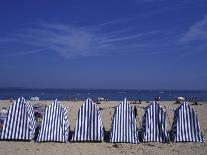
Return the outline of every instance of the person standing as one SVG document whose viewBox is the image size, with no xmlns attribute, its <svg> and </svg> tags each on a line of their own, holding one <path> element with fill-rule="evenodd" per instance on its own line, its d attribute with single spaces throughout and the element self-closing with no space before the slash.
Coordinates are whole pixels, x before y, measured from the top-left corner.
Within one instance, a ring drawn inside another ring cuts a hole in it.
<svg viewBox="0 0 207 155">
<path fill-rule="evenodd" d="M 134 106 L 134 110 L 135 120 L 137 116 L 137 108 L 138 107 Z"/>
</svg>

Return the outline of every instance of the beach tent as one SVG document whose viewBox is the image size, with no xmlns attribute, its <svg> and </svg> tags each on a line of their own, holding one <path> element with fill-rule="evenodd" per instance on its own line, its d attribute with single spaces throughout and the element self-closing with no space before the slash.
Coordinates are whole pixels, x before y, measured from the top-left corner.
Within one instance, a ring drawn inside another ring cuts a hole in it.
<svg viewBox="0 0 207 155">
<path fill-rule="evenodd" d="M 137 144 L 138 142 L 138 133 L 136 125 L 136 121 L 135 117 L 134 108 L 133 106 L 129 105 L 126 99 L 125 99 L 116 107 L 115 112 L 113 118 L 111 133 L 110 138 L 110 142 L 113 143 L 121 142 L 128 143 L 133 143 Z"/>
<path fill-rule="evenodd" d="M 172 137 L 174 142 L 204 142 L 204 138 L 203 138 L 200 126 L 197 115 L 195 111 L 187 102 L 183 102 L 176 110 L 175 109 L 173 122 L 172 129 Z"/>
<path fill-rule="evenodd" d="M 99 141 L 99 142 L 103 140 L 103 125 L 100 113 L 100 109 L 99 108 L 91 99 L 87 99 L 84 104 L 80 107 L 78 114 L 78 118 L 77 119 L 75 128 L 73 136 L 71 141 L 89 141 L 93 142 L 95 141 Z"/>
<path fill-rule="evenodd" d="M 169 140 L 167 132 L 167 125 L 166 116 L 167 114 L 165 110 L 159 105 L 157 101 L 154 101 L 154 102 L 147 106 L 145 109 L 144 115 L 142 121 L 142 136 L 143 142 L 162 142 L 164 143 L 169 141 Z"/>
<path fill-rule="evenodd" d="M 35 122 L 33 108 L 28 102 L 27 103 L 23 97 L 20 97 L 17 101 L 10 106 L 6 117 L 4 121 L 3 128 L 1 135 L 1 139 L 6 140 L 30 140 L 34 138 L 35 134 Z"/>
<path fill-rule="evenodd" d="M 65 107 L 58 102 L 57 99 L 53 102 L 53 103 L 46 108 L 44 114 L 40 129 L 37 139 L 37 142 L 45 142 L 49 141 L 60 142 L 66 142 L 68 141 L 69 131 L 69 121 L 66 107 Z"/>
</svg>

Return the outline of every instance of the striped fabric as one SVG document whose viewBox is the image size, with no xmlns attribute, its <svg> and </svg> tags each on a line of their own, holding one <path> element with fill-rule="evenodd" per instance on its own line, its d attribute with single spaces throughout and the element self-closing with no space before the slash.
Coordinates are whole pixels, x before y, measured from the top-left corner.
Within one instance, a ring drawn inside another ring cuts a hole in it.
<svg viewBox="0 0 207 155">
<path fill-rule="evenodd" d="M 112 129 L 111 128 L 110 142 L 113 143 L 121 142 L 128 143 L 132 143 L 137 144 L 138 142 L 138 132 L 136 126 L 136 121 L 134 111 L 134 107 L 130 106 L 125 98 L 124 101 L 119 104 L 116 108 L 113 118 Z"/>
<path fill-rule="evenodd" d="M 145 111 L 142 122 L 142 134 L 143 142 L 151 142 L 149 141 L 158 142 L 156 141 L 162 142 L 164 143 L 169 141 L 168 135 L 167 132 L 167 126 L 166 111 L 164 111 L 162 107 L 156 102 L 156 101 L 152 103 L 145 108 Z"/>
<path fill-rule="evenodd" d="M 7 116 L 4 122 L 3 128 L 1 136 L 1 139 L 8 140 L 30 140 L 34 138 L 35 134 L 35 120 L 34 115 L 33 108 L 28 102 L 27 103 L 23 97 L 20 97 L 15 103 L 10 106 L 8 111 Z"/>
<path fill-rule="evenodd" d="M 203 138 L 200 126 L 197 115 L 194 109 L 186 102 L 184 102 L 175 110 L 173 122 L 172 128 L 172 132 L 173 136 L 172 137 L 174 142 L 204 142 L 204 138 Z"/>
<path fill-rule="evenodd" d="M 99 142 L 103 140 L 103 125 L 101 117 L 99 108 L 91 99 L 87 99 L 85 103 L 81 106 L 78 113 L 78 117 L 76 123 L 76 125 L 73 136 L 71 141 L 99 141 Z"/>
<path fill-rule="evenodd" d="M 37 142 L 53 141 L 56 142 L 67 142 L 69 134 L 69 121 L 67 111 L 67 109 L 58 102 L 57 99 L 56 99 L 53 104 L 49 105 L 45 110 L 45 111 L 41 125 L 41 127 L 37 138 Z"/>
</svg>

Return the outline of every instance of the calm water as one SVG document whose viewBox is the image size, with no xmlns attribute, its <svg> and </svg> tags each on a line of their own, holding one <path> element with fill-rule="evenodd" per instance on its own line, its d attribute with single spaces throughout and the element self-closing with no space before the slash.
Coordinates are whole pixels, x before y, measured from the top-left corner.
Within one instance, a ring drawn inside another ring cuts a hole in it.
<svg viewBox="0 0 207 155">
<path fill-rule="evenodd" d="M 9 99 L 11 98 L 16 99 L 21 96 L 22 96 L 27 99 L 31 99 L 29 98 L 37 96 L 42 100 L 53 100 L 57 98 L 59 100 L 66 100 L 69 98 L 76 98 L 80 100 L 86 100 L 84 99 L 91 97 L 89 98 L 95 99 L 98 97 L 104 97 L 109 99 L 110 100 L 121 100 L 126 97 L 128 99 L 153 100 L 155 96 L 160 96 L 162 101 L 163 100 L 167 100 L 171 101 L 176 99 L 176 97 L 181 96 L 185 97 L 185 98 L 189 99 L 193 97 L 198 97 L 200 102 L 201 101 L 207 101 L 207 91 L 203 91 L 177 90 L 99 90 L 75 89 L 37 89 L 9 88 L 0 88 L 0 99 Z"/>
</svg>

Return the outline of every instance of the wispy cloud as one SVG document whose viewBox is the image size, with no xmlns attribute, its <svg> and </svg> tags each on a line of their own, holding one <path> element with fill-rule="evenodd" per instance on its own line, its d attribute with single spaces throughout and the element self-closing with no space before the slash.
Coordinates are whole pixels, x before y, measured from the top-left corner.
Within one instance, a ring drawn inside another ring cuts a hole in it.
<svg viewBox="0 0 207 155">
<path fill-rule="evenodd" d="M 80 26 L 68 24 L 52 23 L 43 23 L 26 26 L 14 31 L 14 33 L 5 37 L 0 39 L 0 44 L 8 43 L 8 45 L 12 44 L 16 46 L 25 47 L 24 50 L 16 49 L 17 50 L 12 49 L 13 46 L 8 46 L 6 55 L 1 54 L 0 58 L 16 57 L 19 56 L 30 55 L 43 52 L 55 52 L 63 57 L 68 58 L 92 56 L 113 55 L 125 52 L 129 54 L 135 53 L 142 56 L 150 56 L 168 54 L 176 52 L 178 56 L 184 57 L 201 54 L 206 48 L 206 46 L 202 44 L 189 44 L 187 41 L 206 38 L 206 28 L 207 18 L 205 15 L 205 18 L 192 26 L 189 31 L 184 34 L 182 38 L 180 36 L 180 32 L 172 30 L 165 31 L 163 30 L 155 30 L 140 32 L 135 28 L 124 28 L 123 26 L 116 28 L 119 24 L 125 20 L 116 20 L 95 25 L 84 26 Z"/>
<path fill-rule="evenodd" d="M 30 46 L 33 49 L 38 49 L 33 51 L 28 52 L 16 53 L 8 55 L 6 56 L 15 56 L 31 54 L 44 51 L 42 50 L 56 52 L 60 54 L 66 58 L 78 57 L 87 56 L 97 56 L 110 53 L 117 50 L 117 49 L 121 51 L 125 49 L 132 47 L 136 47 L 138 48 L 142 46 L 142 42 L 138 42 L 143 38 L 150 37 L 159 33 L 159 31 L 155 31 L 143 32 L 133 34 L 128 32 L 124 32 L 123 30 L 119 29 L 119 31 L 115 30 L 108 30 L 106 25 L 114 24 L 117 22 L 107 22 L 101 25 L 83 26 L 76 26 L 68 24 L 47 23 L 36 25 L 30 28 L 25 26 L 23 29 L 14 32 L 16 33 L 3 40 L 6 42 L 14 42 L 17 44 L 21 44 L 26 46 Z M 147 43 L 144 43 L 145 47 Z"/>
<path fill-rule="evenodd" d="M 137 4 L 145 7 L 150 6 L 153 4 L 153 7 L 150 7 L 150 8 L 147 12 L 141 13 L 139 15 L 144 17 L 147 16 L 154 16 L 159 14 L 163 14 L 171 12 L 175 12 L 182 11 L 188 9 L 195 9 L 197 6 L 197 8 L 204 7 L 206 4 L 205 0 L 198 0 L 194 1 L 188 0 L 173 0 L 175 1 L 167 0 L 134 0 Z"/>
<path fill-rule="evenodd" d="M 189 50 L 188 52 L 181 53 L 180 57 L 181 55 L 181 59 L 183 57 L 187 57 L 194 56 L 200 54 L 204 52 L 204 49 L 201 47 L 197 47 L 196 49 L 194 48 L 193 50 Z M 192 48 L 191 47 L 191 49 L 192 49 Z"/>
<path fill-rule="evenodd" d="M 120 18 L 122 19 L 118 18 L 120 19 L 116 19 L 104 22 L 97 25 L 98 26 L 103 26 L 101 27 L 105 26 L 117 24 L 122 24 L 120 23 L 126 22 L 132 20 L 129 18 Z"/>
<path fill-rule="evenodd" d="M 207 15 L 205 15 L 203 19 L 190 27 L 189 29 L 180 40 L 181 41 L 185 41 L 183 42 L 189 41 L 202 40 L 206 40 L 207 38 Z"/>
<path fill-rule="evenodd" d="M 30 55 L 42 52 L 44 50 L 42 49 L 37 49 L 35 50 L 28 51 L 22 52 L 17 52 L 10 54 L 4 55 L 0 55 L 0 58 L 14 57 L 22 56 L 26 55 Z"/>
<path fill-rule="evenodd" d="M 106 42 L 113 42 L 122 41 L 134 39 L 146 36 L 154 34 L 160 32 L 158 31 L 150 31 L 152 32 L 141 33 L 133 35 L 126 36 L 122 37 L 117 37 L 105 40 L 103 41 Z"/>
</svg>

